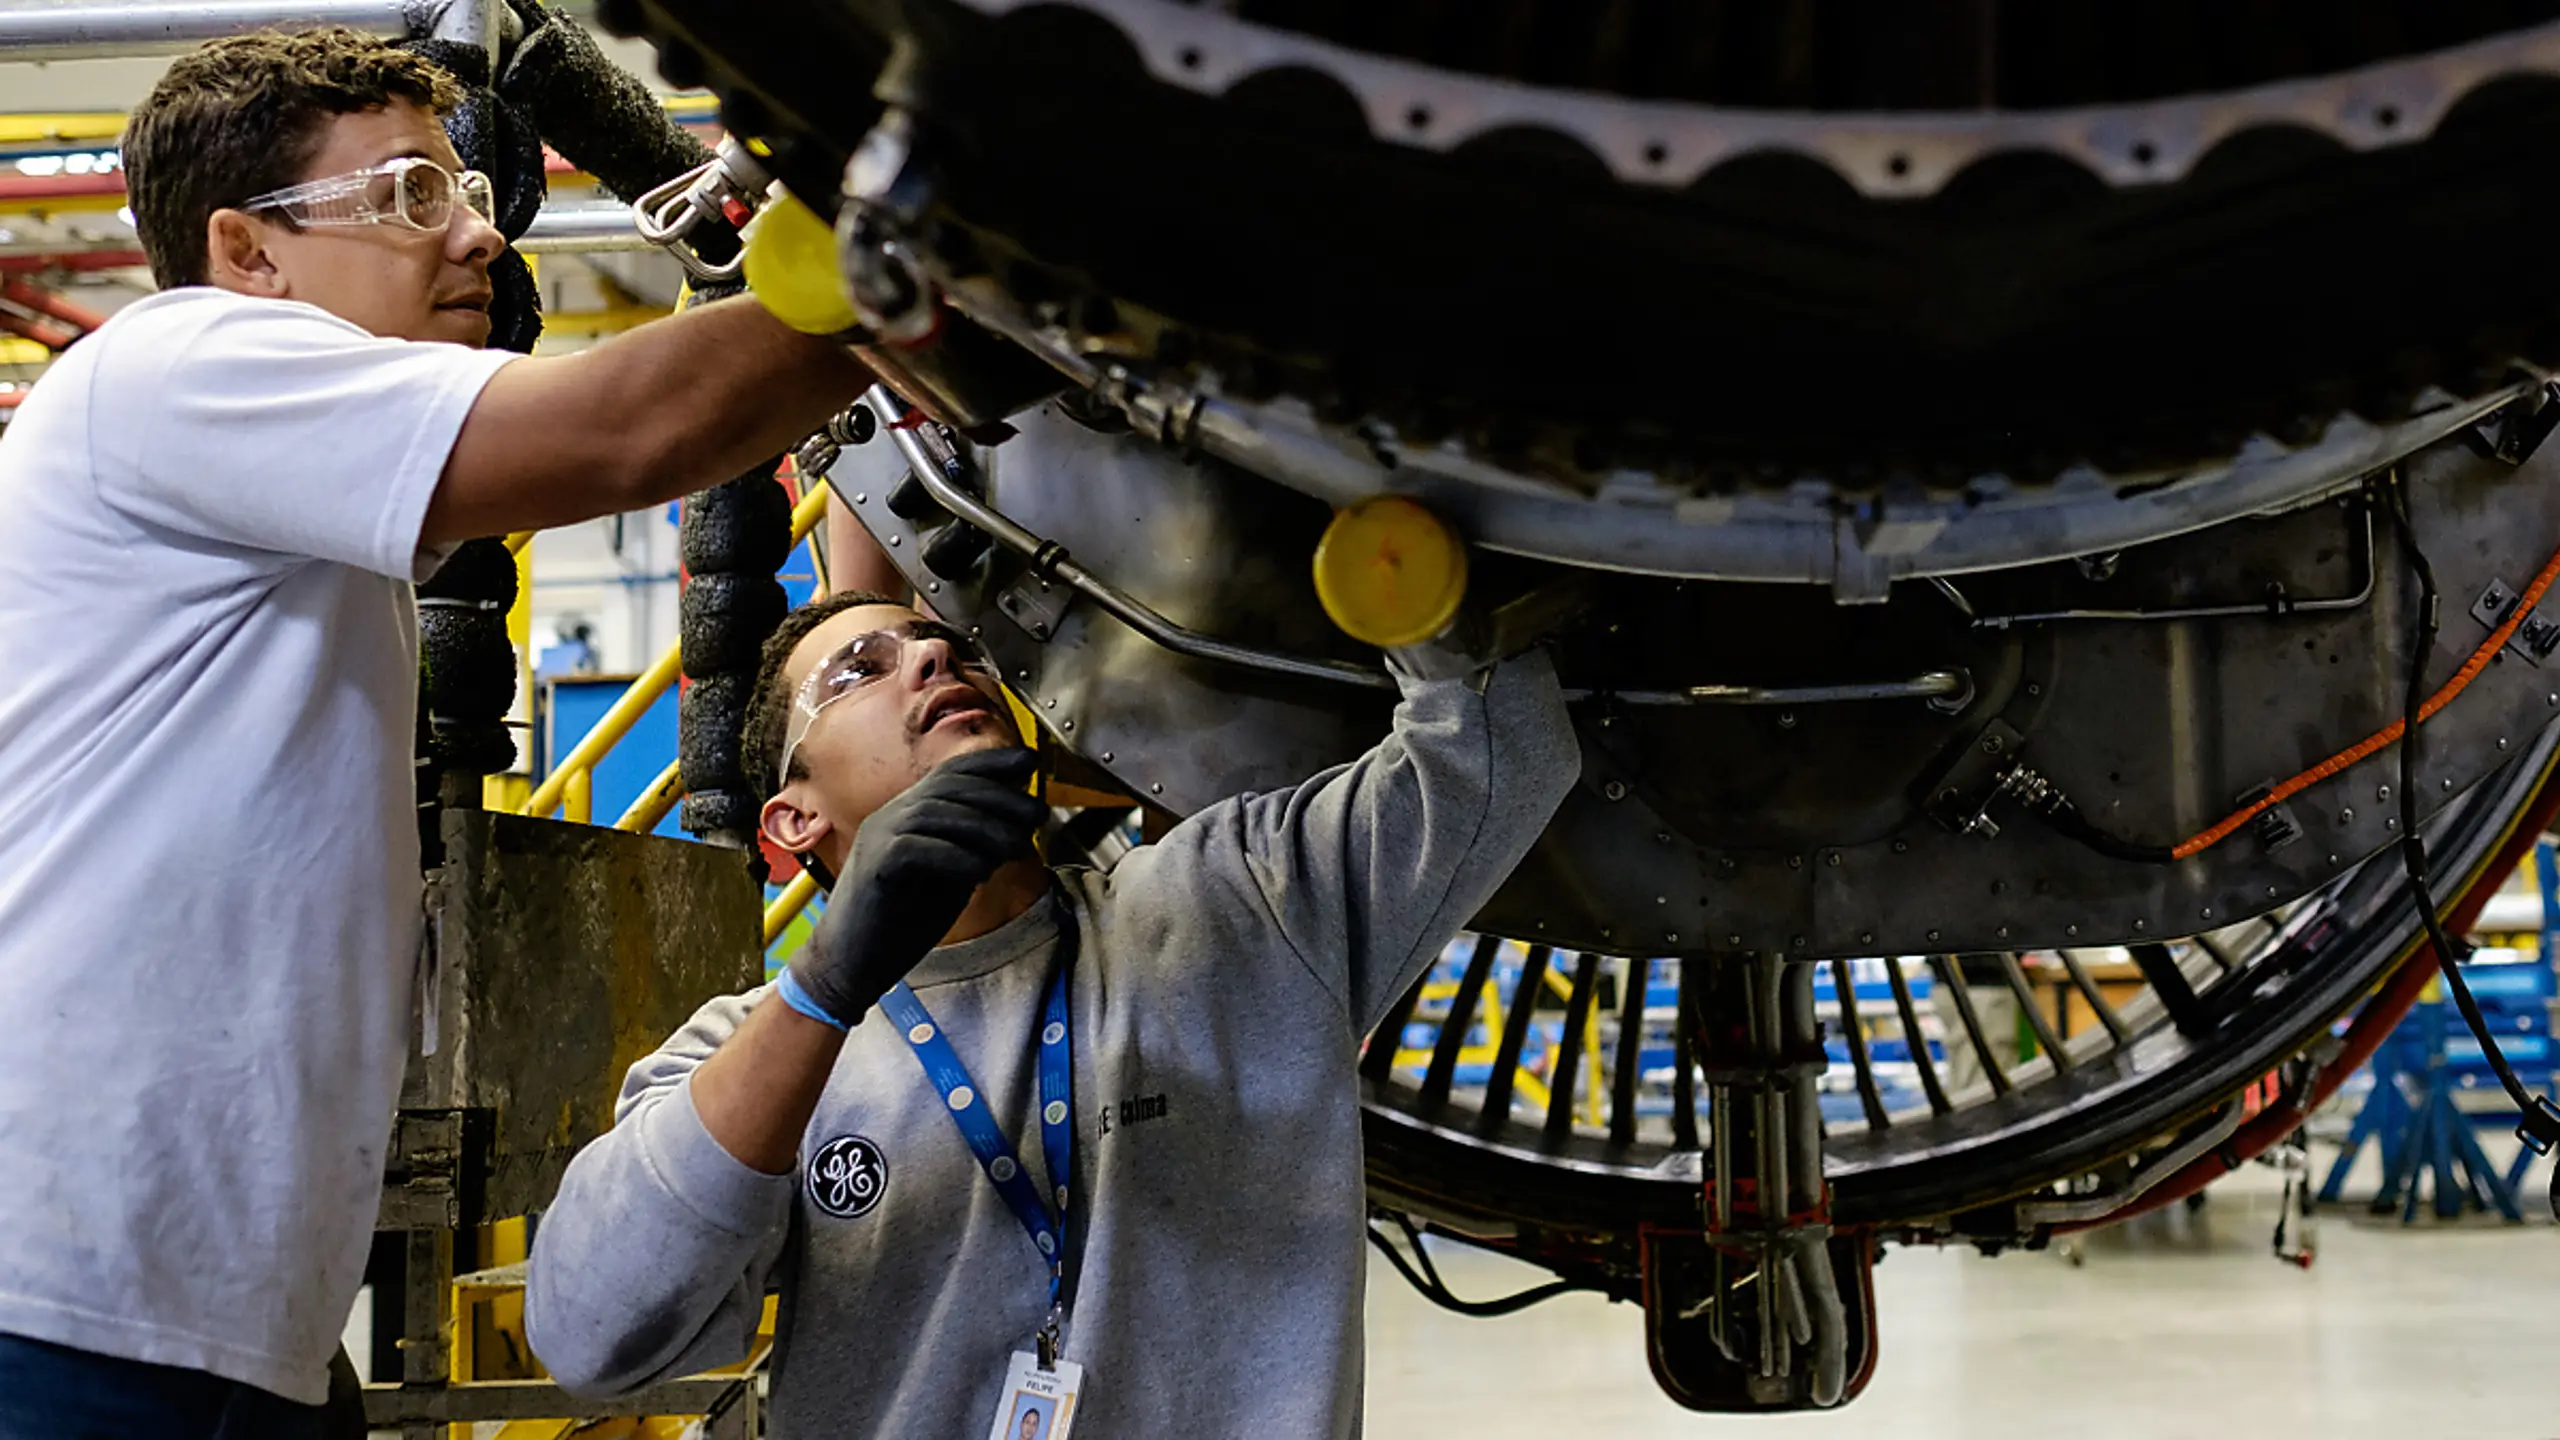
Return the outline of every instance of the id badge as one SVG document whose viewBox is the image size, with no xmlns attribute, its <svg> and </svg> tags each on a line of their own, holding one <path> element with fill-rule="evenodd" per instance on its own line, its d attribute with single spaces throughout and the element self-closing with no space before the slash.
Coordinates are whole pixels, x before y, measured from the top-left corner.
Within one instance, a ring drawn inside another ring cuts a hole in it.
<svg viewBox="0 0 2560 1440">
<path fill-rule="evenodd" d="M 1053 1369 L 1042 1370 L 1034 1353 L 1015 1351 L 987 1440 L 1068 1440 L 1083 1379 L 1082 1366 L 1060 1359 Z"/>
</svg>

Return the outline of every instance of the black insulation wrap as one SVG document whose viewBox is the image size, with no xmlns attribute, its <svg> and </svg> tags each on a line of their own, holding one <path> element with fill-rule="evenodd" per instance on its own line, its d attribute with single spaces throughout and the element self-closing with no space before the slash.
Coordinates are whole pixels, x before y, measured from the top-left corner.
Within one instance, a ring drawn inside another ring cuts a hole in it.
<svg viewBox="0 0 2560 1440">
<path fill-rule="evenodd" d="M 502 609 L 512 605 L 517 595 L 518 581 L 516 558 L 501 540 L 483 539 L 460 544 L 432 576 L 416 585 L 416 594 L 421 598 L 469 600 L 490 603 Z"/>
<path fill-rule="evenodd" d="M 685 689 L 679 711 L 678 750 L 681 776 L 689 793 L 742 788 L 741 743 L 752 676 L 730 672 L 696 680 Z"/>
<path fill-rule="evenodd" d="M 787 559 L 791 549 L 789 530 L 791 499 L 773 479 L 773 467 L 765 464 L 734 480 L 688 498 L 679 537 L 681 562 L 688 572 L 698 575 L 719 571 L 775 572 Z"/>
<path fill-rule="evenodd" d="M 627 202 L 713 157 L 710 149 L 667 117 L 659 100 L 643 82 L 613 63 L 582 28 L 547 10 L 535 0 L 511 0 L 528 31 L 497 82 L 498 94 L 533 114 L 542 135 L 561 155 Z M 735 236 L 720 227 L 704 227 L 689 239 L 708 261 L 719 263 L 735 253 Z"/>
<path fill-rule="evenodd" d="M 759 662 L 764 639 L 779 625 L 789 606 L 786 594 L 769 567 L 762 573 L 744 570 L 696 575 L 679 596 L 679 630 L 683 670 L 687 677 L 698 680 L 722 674 L 752 674 Z"/>
</svg>

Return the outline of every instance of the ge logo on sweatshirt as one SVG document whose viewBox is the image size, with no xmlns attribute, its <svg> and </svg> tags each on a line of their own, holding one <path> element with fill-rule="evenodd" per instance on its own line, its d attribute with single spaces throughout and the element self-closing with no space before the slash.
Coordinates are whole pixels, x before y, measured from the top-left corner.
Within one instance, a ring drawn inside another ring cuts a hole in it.
<svg viewBox="0 0 2560 1440">
<path fill-rule="evenodd" d="M 856 1134 L 834 1137 L 817 1151 L 806 1171 L 806 1187 L 811 1202 L 822 1212 L 835 1218 L 850 1219 L 864 1215 L 876 1207 L 885 1193 L 888 1172 L 884 1158 L 875 1143 Z"/>
</svg>

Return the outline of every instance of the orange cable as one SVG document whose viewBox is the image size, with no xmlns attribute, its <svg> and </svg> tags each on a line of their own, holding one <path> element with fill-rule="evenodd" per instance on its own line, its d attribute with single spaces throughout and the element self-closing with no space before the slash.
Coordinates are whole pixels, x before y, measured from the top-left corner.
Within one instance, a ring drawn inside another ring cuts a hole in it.
<svg viewBox="0 0 2560 1440">
<path fill-rule="evenodd" d="M 2407 727 L 2405 720 L 2397 720 L 2364 740 L 2278 784 L 2264 796 L 2206 830 L 2178 844 L 2171 852 L 2174 859 L 2185 859 L 2221 841 L 2264 812 L 2311 785 L 2335 775 L 2399 740 Z M 2560 575 L 2560 551 L 2555 552 L 2503 621 L 2449 680 L 2423 703 L 2418 714 L 2421 725 L 2457 696 L 2485 668 Z"/>
</svg>

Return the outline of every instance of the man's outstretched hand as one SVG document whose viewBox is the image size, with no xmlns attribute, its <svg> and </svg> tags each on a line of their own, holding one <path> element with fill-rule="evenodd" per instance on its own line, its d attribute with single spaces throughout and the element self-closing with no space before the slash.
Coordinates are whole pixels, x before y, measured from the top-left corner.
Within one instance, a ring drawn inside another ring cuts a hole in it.
<svg viewBox="0 0 2560 1440">
<path fill-rule="evenodd" d="M 1037 756 L 1025 748 L 966 753 L 942 764 L 861 824 L 819 924 L 790 967 L 801 989 L 840 1023 L 851 1027 L 932 950 L 958 919 L 977 887 L 1006 862 L 1027 855 L 1045 807 L 1025 789 L 1036 772 Z"/>
</svg>

